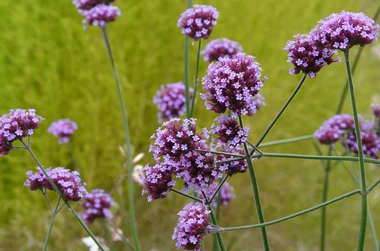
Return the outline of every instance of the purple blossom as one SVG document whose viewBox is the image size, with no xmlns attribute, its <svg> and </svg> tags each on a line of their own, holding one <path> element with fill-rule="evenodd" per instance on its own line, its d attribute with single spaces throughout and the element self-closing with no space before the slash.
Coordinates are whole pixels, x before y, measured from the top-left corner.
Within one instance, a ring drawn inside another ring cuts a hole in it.
<svg viewBox="0 0 380 251">
<path fill-rule="evenodd" d="M 88 10 L 96 6 L 97 5 L 101 4 L 105 4 L 107 5 L 115 1 L 116 0 L 73 0 L 73 4 L 79 9 L 77 10 Z"/>
<path fill-rule="evenodd" d="M 69 119 L 61 119 L 57 121 L 52 123 L 48 129 L 48 132 L 54 135 L 59 137 L 59 142 L 60 144 L 64 143 L 68 143 L 70 138 L 78 128 L 76 123 L 73 121 Z"/>
<path fill-rule="evenodd" d="M 178 214 L 179 218 L 178 223 L 174 230 L 174 233 L 172 237 L 173 240 L 177 240 L 176 245 L 177 248 L 183 248 L 187 250 L 194 250 L 198 251 L 201 250 L 201 243 L 211 227 L 209 221 L 208 214 L 211 212 L 207 210 L 205 205 L 200 203 L 187 204 Z"/>
<path fill-rule="evenodd" d="M 175 185 L 175 181 L 172 178 L 173 167 L 170 165 L 162 163 L 159 163 L 151 167 L 148 165 L 144 167 L 143 172 L 143 176 L 142 181 L 145 187 L 143 190 L 143 194 L 148 194 L 148 200 L 149 202 L 153 200 L 165 198 L 167 194 L 167 191 Z"/>
<path fill-rule="evenodd" d="M 338 61 L 332 58 L 334 54 L 338 54 L 336 50 L 332 50 L 325 48 L 321 49 L 317 47 L 313 39 L 308 35 L 301 35 L 299 34 L 293 37 L 296 39 L 287 42 L 287 46 L 283 49 L 286 50 L 288 54 L 288 62 L 292 63 L 295 66 L 288 72 L 291 74 L 297 74 L 302 71 L 305 74 L 309 75 L 310 78 L 314 78 L 319 71 L 320 71 L 322 67 Z"/>
<path fill-rule="evenodd" d="M 373 115 L 375 118 L 380 118 L 380 104 L 373 104 L 371 105 L 372 109 Z"/>
<path fill-rule="evenodd" d="M 219 161 L 227 161 L 226 163 L 218 164 L 219 168 L 225 172 L 228 176 L 231 176 L 237 173 L 245 173 L 248 167 L 247 161 L 246 159 L 231 161 L 227 160 L 232 159 L 236 158 L 236 157 L 219 154 L 216 157 L 218 162 Z M 226 153 L 238 154 L 245 155 L 245 151 L 240 147 L 233 147 L 221 146 L 220 150 Z"/>
<path fill-rule="evenodd" d="M 214 164 L 214 158 L 213 154 L 206 152 L 196 151 L 192 151 L 185 154 L 181 155 L 180 161 L 178 162 L 177 167 L 174 171 L 177 177 L 183 179 L 185 183 L 185 188 L 192 188 L 196 190 L 199 190 L 206 186 L 211 185 L 213 181 L 222 177 L 222 169 Z M 205 147 L 202 147 L 201 150 L 209 150 Z"/>
<path fill-rule="evenodd" d="M 81 217 L 85 220 L 86 224 L 89 225 L 97 218 L 111 218 L 114 216 L 110 213 L 109 208 L 115 203 L 111 196 L 108 194 L 103 191 L 105 190 L 99 189 L 94 189 L 89 193 L 85 195 L 82 202 L 81 201 L 81 205 L 85 210 L 85 212 L 81 213 Z"/>
<path fill-rule="evenodd" d="M 215 209 L 217 206 L 217 202 L 219 194 L 220 196 L 220 204 L 224 206 L 228 205 L 230 201 L 234 199 L 235 198 L 234 189 L 228 182 L 225 182 L 222 186 L 220 190 L 213 200 L 212 205 Z M 213 182 L 208 188 L 203 190 L 208 200 L 210 200 L 217 190 L 219 186 L 219 182 Z M 201 194 L 199 195 L 200 199 L 203 199 L 203 195 Z"/>
<path fill-rule="evenodd" d="M 10 112 L 0 117 L 0 135 L 1 141 L 8 141 L 8 143 L 3 143 L 4 146 L 11 144 L 14 140 L 20 140 L 25 137 L 31 136 L 34 132 L 34 130 L 38 128 L 43 119 L 43 118 L 37 115 L 36 114 L 34 109 L 25 110 L 21 109 L 17 109 L 15 110 L 10 110 Z"/>
<path fill-rule="evenodd" d="M 347 114 L 339 114 L 341 115 L 336 115 L 332 117 L 328 120 L 324 122 L 320 129 L 317 130 L 314 135 L 315 139 L 316 139 L 322 144 L 330 144 L 334 143 L 339 140 L 342 135 L 349 131 L 353 131 L 355 127 L 355 124 L 354 119 L 351 115 Z M 364 122 L 363 118 L 359 116 L 359 122 L 360 126 L 362 126 Z"/>
<path fill-rule="evenodd" d="M 201 94 L 201 98 L 205 100 L 206 108 L 218 113 L 224 113 L 228 109 L 232 111 L 233 116 L 242 115 L 253 115 L 257 110 L 254 99 L 260 89 L 263 85 L 263 82 L 266 78 L 261 79 L 261 69 L 258 63 L 254 61 L 254 57 L 240 53 L 230 58 L 221 58 L 218 62 L 209 64 L 208 73 L 203 79 L 203 87 L 206 92 L 205 94 Z"/>
<path fill-rule="evenodd" d="M 85 17 L 84 21 L 83 21 L 85 24 L 98 26 L 102 28 L 105 28 L 107 23 L 117 20 L 115 19 L 122 14 L 119 8 L 114 6 L 102 4 L 100 4 L 88 10 L 84 10 L 81 14 Z"/>
<path fill-rule="evenodd" d="M 78 172 L 69 170 L 61 167 L 58 167 L 53 169 L 49 168 L 45 170 L 54 183 L 58 188 L 62 194 L 63 199 L 69 201 L 78 201 L 84 197 L 87 193 L 85 188 L 86 184 L 82 182 Z M 31 171 L 27 171 L 27 179 L 24 185 L 30 188 L 30 190 L 45 189 L 54 190 L 53 186 L 50 183 L 39 167 L 38 170 L 35 174 Z"/>
<path fill-rule="evenodd" d="M 185 154 L 205 144 L 205 142 L 202 135 L 196 133 L 196 119 L 185 119 L 182 121 L 178 118 L 172 118 L 170 121 L 164 122 L 162 126 L 158 128 L 155 134 L 150 138 L 154 140 L 154 144 L 150 146 L 150 152 L 153 152 L 154 157 L 158 162 L 161 157 L 167 158 L 166 159 L 170 158 L 178 160 L 182 154 Z"/>
<path fill-rule="evenodd" d="M 9 141 L 2 135 L 1 134 L 1 128 L 0 131 L 0 157 L 5 155 L 10 154 L 8 153 L 12 150 L 12 146 L 10 142 L 9 144 Z"/>
<path fill-rule="evenodd" d="M 226 144 L 230 146 L 238 146 L 243 144 L 243 143 L 247 141 L 249 128 L 247 127 L 241 128 L 240 126 L 235 119 L 225 115 L 222 115 L 216 118 L 217 125 L 213 124 L 210 131 L 210 132 L 216 135 L 218 141 L 217 144 L 218 147 L 224 144 Z"/>
<path fill-rule="evenodd" d="M 377 136 L 376 133 L 369 131 L 361 131 L 360 133 L 362 144 L 363 153 L 365 156 L 377 159 L 378 158 L 378 154 L 380 150 L 380 140 Z M 358 155 L 358 151 L 357 140 L 355 132 L 352 132 L 347 135 L 347 137 L 344 142 L 343 145 L 348 148 L 348 150 Z"/>
<path fill-rule="evenodd" d="M 311 35 L 312 39 L 314 39 L 318 45 L 323 48 L 345 50 L 347 50 L 356 45 L 363 46 L 372 43 L 372 41 L 377 39 L 380 26 L 375 24 L 374 20 L 362 13 L 355 13 L 342 11 L 342 12 L 338 14 L 334 13 L 330 15 L 325 19 L 319 21 L 317 26 L 312 30 Z"/>
<path fill-rule="evenodd" d="M 265 100 L 265 98 L 259 93 L 258 93 L 254 96 L 253 101 L 253 106 L 255 106 L 257 112 L 259 110 L 266 105 Z"/>
<path fill-rule="evenodd" d="M 213 40 L 208 43 L 203 51 L 201 51 L 201 55 L 204 55 L 204 61 L 213 62 L 211 61 L 216 61 L 221 57 L 228 57 L 230 58 L 235 55 L 242 52 L 243 51 L 241 45 L 237 42 L 224 38 L 220 39 L 217 39 Z"/>
<path fill-rule="evenodd" d="M 157 93 L 153 100 L 157 106 L 159 110 L 158 119 L 160 123 L 164 120 L 182 116 L 186 109 L 186 102 L 185 87 L 181 81 L 177 83 L 168 84 L 165 86 L 161 86 L 161 89 Z M 190 99 L 192 99 L 193 91 L 190 87 Z"/>
<path fill-rule="evenodd" d="M 186 10 L 181 16 L 178 21 L 177 26 L 182 28 L 182 33 L 188 36 L 194 40 L 198 40 L 202 38 L 207 39 L 210 35 L 212 31 L 213 26 L 217 24 L 216 20 L 219 15 L 218 11 L 214 7 L 207 5 L 194 5 L 194 7 Z"/>
</svg>

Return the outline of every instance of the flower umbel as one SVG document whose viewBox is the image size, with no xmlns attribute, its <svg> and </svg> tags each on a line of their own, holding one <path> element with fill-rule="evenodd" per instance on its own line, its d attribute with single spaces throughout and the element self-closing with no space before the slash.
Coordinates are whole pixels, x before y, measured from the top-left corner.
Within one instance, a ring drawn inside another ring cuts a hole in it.
<svg viewBox="0 0 380 251">
<path fill-rule="evenodd" d="M 170 165 L 162 163 L 159 163 L 151 167 L 148 165 L 144 167 L 143 172 L 142 183 L 146 186 L 143 190 L 142 194 L 148 194 L 148 200 L 149 202 L 153 200 L 165 198 L 169 189 L 175 185 L 175 181 L 172 178 L 173 167 Z"/>
<path fill-rule="evenodd" d="M 102 4 L 100 4 L 88 10 L 82 12 L 85 18 L 83 21 L 85 24 L 98 26 L 102 28 L 106 27 L 107 23 L 115 21 L 117 17 L 121 15 L 121 12 L 119 8 L 114 6 Z"/>
<path fill-rule="evenodd" d="M 77 10 L 88 10 L 94 7 L 99 4 L 105 4 L 107 5 L 115 1 L 116 0 L 73 0 L 73 4 L 79 9 Z"/>
<path fill-rule="evenodd" d="M 81 217 L 85 220 L 86 224 L 89 225 L 97 218 L 112 218 L 113 215 L 110 213 L 109 209 L 113 204 L 114 206 L 114 201 L 109 194 L 105 193 L 104 190 L 100 189 L 94 189 L 90 193 L 86 194 L 81 203 L 81 205 L 85 210 L 85 212 L 81 213 Z"/>
<path fill-rule="evenodd" d="M 303 73 L 308 75 L 309 77 L 314 78 L 319 71 L 320 71 L 322 67 L 338 61 L 332 58 L 335 53 L 336 55 L 338 51 L 325 48 L 321 49 L 322 48 L 317 47 L 313 39 L 308 35 L 299 35 L 294 36 L 294 40 L 288 41 L 286 47 L 283 49 L 287 51 L 289 57 L 287 61 L 293 64 L 294 68 L 289 71 L 290 74 L 297 74 L 302 71 Z"/>
<path fill-rule="evenodd" d="M 54 183 L 58 188 L 61 191 L 63 199 L 69 201 L 78 201 L 84 197 L 87 193 L 85 188 L 86 184 L 82 182 L 78 172 L 69 170 L 61 167 L 58 167 L 53 169 L 49 168 L 45 170 Z M 54 190 L 53 186 L 50 183 L 39 167 L 38 170 L 35 174 L 31 171 L 27 171 L 27 179 L 24 185 L 30 188 L 30 190 L 45 189 Z"/>
<path fill-rule="evenodd" d="M 195 4 L 193 8 L 187 9 L 181 16 L 178 21 L 177 26 L 182 28 L 182 33 L 188 36 L 194 40 L 198 40 L 202 38 L 207 39 L 210 35 L 212 31 L 213 26 L 217 24 L 216 20 L 219 15 L 218 11 L 214 7 L 207 5 L 199 5 Z"/>
<path fill-rule="evenodd" d="M 220 204 L 224 206 L 228 205 L 231 200 L 235 198 L 234 189 L 228 182 L 225 182 L 222 186 L 220 190 L 212 203 L 212 206 L 216 209 L 217 205 L 218 196 L 220 196 Z M 219 182 L 213 182 L 208 188 L 204 190 L 204 192 L 208 200 L 210 200 L 219 187 Z M 199 195 L 200 199 L 203 199 L 203 195 L 201 194 Z"/>
<path fill-rule="evenodd" d="M 216 135 L 218 140 L 217 145 L 219 147 L 224 144 L 226 144 L 229 146 L 238 146 L 243 144 L 247 140 L 249 128 L 247 127 L 241 128 L 236 119 L 230 117 L 225 115 L 222 115 L 216 118 L 217 125 L 213 124 L 211 128 L 210 132 Z"/>
<path fill-rule="evenodd" d="M 312 30 L 311 35 L 312 38 L 316 43 L 319 47 L 331 49 L 347 50 L 356 45 L 363 46 L 372 43 L 372 41 L 377 39 L 380 26 L 375 24 L 374 20 L 362 13 L 355 13 L 342 11 L 342 12 L 338 14 L 334 13 L 328 16 L 326 19 L 319 21 L 317 26 Z"/>
<path fill-rule="evenodd" d="M 235 55 L 242 52 L 243 50 L 240 44 L 237 42 L 224 38 L 220 39 L 217 39 L 213 40 L 208 43 L 203 51 L 201 51 L 201 55 L 204 55 L 204 61 L 206 61 L 211 62 L 216 61 L 221 57 L 228 57 L 230 58 Z"/>
<path fill-rule="evenodd" d="M 261 79 L 261 69 L 258 63 L 254 61 L 254 57 L 240 53 L 230 58 L 221 58 L 218 62 L 209 64 L 208 73 L 203 79 L 203 87 L 206 92 L 205 94 L 201 94 L 201 98 L 205 100 L 206 108 L 218 113 L 223 113 L 228 109 L 232 111 L 233 116 L 242 115 L 253 115 L 257 110 L 254 99 L 266 78 Z"/>
<path fill-rule="evenodd" d="M 186 99 L 185 94 L 185 85 L 181 82 L 169 84 L 165 86 L 161 86 L 161 88 L 156 94 L 153 100 L 157 106 L 159 110 L 158 117 L 159 122 L 162 123 L 163 120 L 169 119 L 182 116 L 186 109 L 185 103 Z M 189 89 L 190 95 L 190 99 L 192 99 L 193 91 L 192 87 Z"/>
<path fill-rule="evenodd" d="M 48 129 L 48 132 L 55 136 L 59 137 L 59 142 L 60 144 L 69 142 L 70 138 L 78 128 L 76 123 L 73 121 L 69 119 L 61 119 L 57 121 L 52 123 Z"/>
<path fill-rule="evenodd" d="M 194 250 L 199 251 L 201 248 L 201 243 L 211 227 L 208 216 L 209 212 L 204 204 L 200 203 L 187 204 L 178 214 L 179 218 L 178 223 L 174 230 L 172 238 L 177 240 L 176 244 L 177 248 L 183 248 L 187 250 Z"/>
</svg>

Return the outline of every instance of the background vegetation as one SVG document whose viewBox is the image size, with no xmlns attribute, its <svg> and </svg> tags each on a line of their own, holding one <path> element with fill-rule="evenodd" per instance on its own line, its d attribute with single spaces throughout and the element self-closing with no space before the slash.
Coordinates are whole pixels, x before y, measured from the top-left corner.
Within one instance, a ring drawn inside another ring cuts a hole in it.
<svg viewBox="0 0 380 251">
<path fill-rule="evenodd" d="M 0 31 L 0 115 L 12 108 L 35 108 L 45 120 L 32 139 L 32 147 L 46 167 L 73 167 L 67 146 L 58 144 L 58 140 L 45 132 L 55 119 L 68 117 L 77 122 L 79 127 L 73 141 L 81 172 L 89 190 L 96 188 L 111 189 L 124 161 L 117 147 L 123 143 L 123 130 L 116 90 L 104 45 L 98 28 L 83 29 L 80 16 L 70 1 L 26 0 L 1 0 L 0 5 Z M 148 152 L 150 137 L 160 125 L 156 121 L 156 109 L 151 99 L 161 84 L 181 81 L 183 77 L 183 48 L 184 38 L 176 24 L 180 14 L 185 10 L 185 1 L 171 0 L 116 1 L 123 15 L 107 28 L 124 90 L 135 152 Z M 288 40 L 298 33 L 308 33 L 319 20 L 334 12 L 347 11 L 362 11 L 372 16 L 379 1 L 339 0 L 280 1 L 236 0 L 204 0 L 193 2 L 213 5 L 220 11 L 220 17 L 210 39 L 225 37 L 241 43 L 246 53 L 256 56 L 268 80 L 261 92 L 266 98 L 267 106 L 252 118 L 246 118 L 245 123 L 251 126 L 250 139 L 254 142 L 293 91 L 301 76 L 288 76 L 287 54 L 282 50 Z M 0 159 L 0 250 L 37 250 L 42 247 L 49 220 L 49 211 L 43 197 L 37 192 L 32 192 L 23 186 L 27 171 L 35 168 L 35 164 L 25 151 L 13 151 L 10 155 Z M 267 220 L 275 219 L 317 204 L 321 201 L 323 170 L 319 161 L 274 159 L 255 160 L 264 213 Z M 334 114 L 345 77 L 344 64 L 334 64 L 321 71 L 316 79 L 309 80 L 266 140 L 284 139 L 313 133 L 322 122 Z M 143 250 L 175 250 L 174 242 L 171 238 L 177 215 L 187 201 L 171 193 L 166 200 L 148 203 L 137 186 L 137 220 Z M 273 250 L 318 250 L 320 211 L 314 212 L 267 228 Z M 357 195 L 328 207 L 327 242 L 328 250 L 354 250 L 359 232 L 360 201 Z M 222 209 L 221 226 L 232 226 L 256 223 L 257 219 L 248 174 L 236 176 L 229 180 L 238 196 L 230 205 Z M 358 97 L 359 111 L 370 120 L 370 103 L 379 90 L 379 58 L 370 51 L 374 44 L 365 49 L 357 73 L 354 78 Z M 50 250 L 86 250 L 79 238 L 87 236 L 69 212 L 64 209 L 55 221 L 50 246 Z M 241 232 L 224 233 L 225 243 L 234 245 L 232 250 L 262 250 L 259 228 Z M 339 166 L 332 173 L 329 198 L 340 195 L 357 187 Z M 267 149 L 272 152 L 315 154 L 311 141 Z M 195 114 L 201 126 L 209 126 L 216 115 L 206 110 L 202 101 L 198 99 Z M 369 198 L 376 226 L 380 224 L 379 190 L 372 192 Z M 380 170 L 369 165 L 368 178 L 371 181 L 380 176 Z M 196 48 L 191 46 L 191 66 L 194 70 Z M 373 243 L 368 230 L 366 249 L 373 250 Z M 205 76 L 207 64 L 201 61 L 200 75 Z M 97 234 L 101 232 L 101 224 L 95 223 L 92 227 Z M 148 153 L 141 164 L 153 161 Z M 129 229 L 124 228 L 125 235 L 130 236 Z M 348 101 L 344 111 L 350 112 Z"/>
</svg>

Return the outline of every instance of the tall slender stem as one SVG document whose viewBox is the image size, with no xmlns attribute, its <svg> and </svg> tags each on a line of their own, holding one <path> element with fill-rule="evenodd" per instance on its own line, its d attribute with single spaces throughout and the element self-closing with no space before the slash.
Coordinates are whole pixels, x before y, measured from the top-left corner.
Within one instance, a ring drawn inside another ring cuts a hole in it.
<svg viewBox="0 0 380 251">
<path fill-rule="evenodd" d="M 358 150 L 359 163 L 360 173 L 361 184 L 362 198 L 362 209 L 361 224 L 357 250 L 360 251 L 364 249 L 364 245 L 366 232 L 367 216 L 367 200 L 366 185 L 366 181 L 364 163 L 364 157 L 362 147 L 362 143 L 360 134 L 360 130 L 357 109 L 356 105 L 355 92 L 352 77 L 352 75 L 349 58 L 349 51 L 348 49 L 344 51 L 346 68 L 347 72 L 348 82 L 350 93 L 352 108 L 355 124 L 355 131 Z"/>
<path fill-rule="evenodd" d="M 192 97 L 191 104 L 190 117 L 194 116 L 193 115 L 194 107 L 196 98 L 198 82 L 199 63 L 200 54 L 201 44 L 202 39 L 199 39 L 198 42 L 197 56 L 196 63 L 195 79 L 194 82 L 194 91 Z"/>
<path fill-rule="evenodd" d="M 251 155 L 248 149 L 247 143 L 245 141 L 244 143 L 244 148 L 246 156 L 246 159 L 248 166 L 254 197 L 255 199 L 256 209 L 258 217 L 259 223 L 264 223 L 265 221 L 263 212 L 261 206 L 259 190 L 255 174 L 254 169 L 252 164 Z M 262 239 L 264 250 L 268 251 L 269 249 L 270 251 L 269 243 L 265 227 L 263 227 L 259 230 L 261 230 Z M 241 116 L 239 116 L 239 123 L 242 129 L 243 127 L 244 129 L 243 122 Z"/>
<path fill-rule="evenodd" d="M 328 191 L 329 179 L 329 175 L 331 168 L 331 164 L 330 160 L 327 160 L 325 163 L 324 174 L 324 180 L 322 196 L 322 203 L 326 202 L 327 201 Z M 320 246 L 320 250 L 323 251 L 325 250 L 325 240 L 326 220 L 326 207 L 323 207 L 321 211 L 321 229 Z M 330 146 L 329 145 L 328 156 L 330 156 L 332 151 L 332 147 Z"/>
<path fill-rule="evenodd" d="M 122 113 L 124 128 L 125 135 L 126 139 L 126 144 L 125 146 L 127 155 L 128 179 L 128 186 L 129 208 L 131 226 L 133 234 L 136 251 L 140 251 L 140 246 L 138 236 L 136 222 L 135 210 L 134 189 L 134 183 L 132 179 L 132 174 L 133 170 L 132 161 L 131 146 L 129 130 L 128 121 L 126 110 L 124 103 L 123 95 L 121 86 L 120 82 L 114 62 L 110 44 L 107 35 L 105 27 L 101 29 L 102 36 L 105 43 L 111 65 L 117 89 L 120 104 Z"/>
<path fill-rule="evenodd" d="M 304 74 L 301 80 L 291 95 L 285 103 L 281 109 L 264 132 L 256 143 L 255 146 L 258 147 L 260 147 L 259 146 L 265 138 L 269 132 L 281 116 L 286 109 L 287 107 L 296 95 L 301 88 L 306 79 L 307 76 L 308 75 Z M 252 155 L 254 153 L 255 149 L 252 149 L 250 154 Z"/>
<path fill-rule="evenodd" d="M 312 139 L 314 138 L 314 135 L 307 135 L 303 136 L 287 139 L 272 141 L 260 144 L 260 148 L 271 146 L 279 145 L 283 144 L 292 143 L 305 140 Z"/>
<path fill-rule="evenodd" d="M 299 216 L 313 211 L 323 207 L 349 197 L 356 194 L 360 194 L 362 192 L 358 189 L 355 190 L 325 202 L 312 207 L 290 215 L 284 217 L 279 219 L 262 223 L 258 224 L 235 227 L 221 228 L 220 227 L 220 232 L 235 231 L 250 229 L 256 228 L 260 228 L 266 226 L 272 225 L 291 219 Z"/>
<path fill-rule="evenodd" d="M 72 159 L 74 164 L 75 170 L 79 172 L 79 166 L 76 159 L 73 149 L 73 147 L 71 141 L 69 141 L 68 144 L 68 146 L 70 153 Z"/>
<path fill-rule="evenodd" d="M 48 174 L 36 156 L 31 149 L 29 144 L 27 144 L 22 140 L 20 140 L 21 142 L 25 147 L 25 148 L 29 153 L 34 160 L 37 165 L 44 174 L 48 180 L 48 181 L 52 186 L 59 196 L 59 197 L 63 198 L 61 192 L 54 182 Z M 106 251 L 104 249 L 98 241 L 97 239 L 86 225 L 76 212 L 71 206 L 69 202 L 67 200 L 63 200 L 65 204 L 80 224 L 90 236 L 97 245 L 102 251 Z"/>
<path fill-rule="evenodd" d="M 45 238 L 44 245 L 42 250 L 45 251 L 46 251 L 50 237 L 53 225 L 54 224 L 55 214 L 53 213 L 51 217 L 51 219 L 48 231 Z"/>
</svg>

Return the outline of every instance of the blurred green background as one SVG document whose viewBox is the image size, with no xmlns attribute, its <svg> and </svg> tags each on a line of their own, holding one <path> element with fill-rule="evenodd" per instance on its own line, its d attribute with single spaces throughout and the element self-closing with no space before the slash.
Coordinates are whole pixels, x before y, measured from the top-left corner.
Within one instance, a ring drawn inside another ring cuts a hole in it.
<svg viewBox="0 0 380 251">
<path fill-rule="evenodd" d="M 78 123 L 79 128 L 73 140 L 74 148 L 88 190 L 100 188 L 110 191 L 123 166 L 123 158 L 118 149 L 124 139 L 121 115 L 114 82 L 99 28 L 93 27 L 84 31 L 80 16 L 70 1 L 23 0 L 1 0 L 0 5 L 0 80 L 0 115 L 12 108 L 35 108 L 45 120 L 32 138 L 32 148 L 45 166 L 74 168 L 67 145 L 58 145 L 58 139 L 45 133 L 51 122 L 60 118 L 70 118 Z M 186 7 L 185 0 L 127 0 L 114 3 L 122 10 L 122 16 L 107 28 L 124 91 L 135 153 L 148 153 L 140 163 L 145 164 L 153 161 L 148 152 L 151 136 L 159 125 L 156 119 L 156 108 L 151 100 L 160 85 L 183 80 L 183 50 L 184 38 L 176 24 L 179 17 Z M 347 11 L 361 11 L 372 16 L 380 2 L 367 0 L 311 0 L 307 1 L 245 0 L 201 0 L 194 3 L 211 4 L 219 10 L 220 16 L 210 39 L 225 37 L 240 42 L 246 53 L 256 56 L 268 80 L 261 92 L 266 98 L 266 107 L 252 118 L 245 118 L 245 123 L 251 126 L 250 140 L 254 142 L 272 119 L 296 86 L 301 77 L 287 74 L 291 65 L 286 62 L 287 56 L 282 49 L 288 40 L 298 33 L 308 33 L 319 20 L 334 12 Z M 15 150 L 9 155 L 0 159 L 0 250 L 41 250 L 50 218 L 48 207 L 40 193 L 29 191 L 23 184 L 28 170 L 34 170 L 36 165 L 27 153 Z M 320 161 L 276 159 L 272 158 L 254 161 L 266 220 L 273 220 L 318 204 L 321 199 L 323 170 Z M 276 140 L 311 134 L 334 113 L 345 78 L 345 65 L 337 63 L 323 69 L 314 80 L 307 79 L 305 85 L 266 140 Z M 141 194 L 141 188 L 136 186 L 137 222 L 143 250 L 176 250 L 171 236 L 177 220 L 177 213 L 188 202 L 172 193 L 166 199 L 149 203 Z M 272 250 L 318 250 L 319 238 L 320 210 L 267 228 Z M 354 250 L 359 232 L 360 210 L 360 196 L 355 196 L 328 207 L 327 250 Z M 360 111 L 367 119 L 371 118 L 370 105 L 378 92 L 380 83 L 379 58 L 370 50 L 379 43 L 366 47 L 354 78 Z M 225 227 L 256 223 L 257 219 L 251 190 L 249 174 L 235 175 L 229 182 L 235 187 L 236 199 L 222 210 L 220 225 Z M 66 208 L 57 217 L 49 246 L 50 250 L 87 250 L 79 239 L 87 235 Z M 223 233 L 227 245 L 233 244 L 232 250 L 262 250 L 259 228 L 246 231 Z M 342 168 L 338 167 L 332 172 L 329 199 L 357 188 Z M 310 140 L 294 144 L 265 148 L 271 152 L 316 154 Z M 216 115 L 206 110 L 202 101 L 198 100 L 195 113 L 199 126 L 209 126 Z M 380 223 L 379 189 L 368 196 L 376 226 Z M 380 171 L 369 165 L 367 171 L 369 183 L 380 176 Z M 191 46 L 191 78 L 194 74 L 196 46 Z M 366 241 L 366 250 L 375 250 L 369 230 Z M 97 234 L 101 233 L 102 226 L 98 221 L 90 227 Z M 200 77 L 205 75 L 207 63 L 200 63 Z M 130 229 L 123 228 L 125 235 L 131 237 Z M 350 106 L 346 102 L 345 111 L 350 113 Z M 211 243 L 212 237 L 207 237 L 207 245 Z"/>
</svg>

